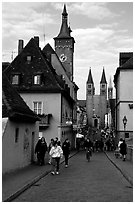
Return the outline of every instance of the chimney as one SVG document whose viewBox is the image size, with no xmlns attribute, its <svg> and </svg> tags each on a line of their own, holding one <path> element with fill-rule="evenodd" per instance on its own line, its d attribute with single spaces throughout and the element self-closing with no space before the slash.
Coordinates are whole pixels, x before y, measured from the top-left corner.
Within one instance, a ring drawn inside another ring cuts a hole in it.
<svg viewBox="0 0 135 204">
<path fill-rule="evenodd" d="M 35 41 L 39 48 L 39 37 L 38 36 L 34 36 L 34 39 Z"/>
<path fill-rule="evenodd" d="M 20 54 L 20 53 L 23 49 L 24 41 L 23 40 L 19 40 L 18 49 L 18 54 Z"/>
</svg>

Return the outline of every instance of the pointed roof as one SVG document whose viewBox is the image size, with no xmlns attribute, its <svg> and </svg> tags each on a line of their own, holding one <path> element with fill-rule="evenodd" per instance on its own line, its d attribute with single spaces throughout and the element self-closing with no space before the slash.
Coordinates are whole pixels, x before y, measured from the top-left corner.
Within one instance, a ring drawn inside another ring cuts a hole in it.
<svg viewBox="0 0 135 204">
<path fill-rule="evenodd" d="M 107 84 L 107 81 L 106 80 L 104 68 L 103 69 L 102 75 L 101 79 L 100 84 L 103 83 L 103 84 Z"/>
<path fill-rule="evenodd" d="M 71 30 L 72 29 L 69 29 L 67 21 L 69 19 L 67 18 L 68 14 L 66 10 L 66 6 L 64 3 L 64 6 L 62 16 L 62 22 L 60 31 L 57 37 L 55 38 L 71 38 L 70 34 Z"/>
<path fill-rule="evenodd" d="M 49 43 L 45 45 L 42 51 L 43 53 L 49 61 L 51 64 L 51 55 L 54 54 L 55 54 L 57 58 L 59 61 L 59 62 L 65 71 L 66 72 L 65 68 L 62 63 L 59 59 L 59 56 L 58 58 L 57 54 L 54 50 Z"/>
<path fill-rule="evenodd" d="M 61 93 L 65 94 L 68 99 L 68 100 L 72 101 L 72 99 L 70 96 L 68 88 L 69 87 L 65 88 L 65 83 L 61 78 L 61 76 L 57 75 L 57 74 L 55 70 L 51 64 L 48 59 L 48 57 L 45 52 L 41 51 L 41 50 L 35 41 L 32 37 L 29 42 L 27 44 L 23 49 L 21 53 L 16 57 L 4 71 L 4 72 L 9 79 L 12 74 L 20 74 L 21 82 L 17 87 L 16 85 L 16 90 L 20 93 L 24 92 L 29 93 L 34 93 L 32 92 L 39 93 Z M 37 74 L 40 74 L 42 79 L 42 85 L 38 86 L 33 85 L 33 76 Z M 50 57 L 50 54 L 54 51 L 48 43 L 47 47 L 48 53 L 47 53 Z M 32 60 L 31 59 L 31 63 L 27 63 L 27 56 L 31 56 Z"/>
<path fill-rule="evenodd" d="M 2 116 L 3 118 L 8 117 L 13 120 L 21 121 L 25 121 L 34 122 L 38 120 L 39 120 L 38 116 L 29 108 L 21 97 L 15 89 L 10 83 L 8 79 L 4 73 L 2 73 Z"/>
<path fill-rule="evenodd" d="M 92 75 L 91 72 L 91 68 L 90 68 L 88 77 L 87 84 L 89 83 L 90 84 L 94 84 L 93 81 Z"/>
<path fill-rule="evenodd" d="M 66 17 L 68 16 L 68 14 L 66 10 L 66 5 L 64 4 L 63 12 L 62 15 Z"/>
</svg>

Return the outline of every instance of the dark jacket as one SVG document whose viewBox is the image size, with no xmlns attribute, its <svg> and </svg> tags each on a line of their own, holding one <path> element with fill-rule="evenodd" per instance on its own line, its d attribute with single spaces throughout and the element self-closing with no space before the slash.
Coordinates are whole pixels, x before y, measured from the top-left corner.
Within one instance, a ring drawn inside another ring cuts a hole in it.
<svg viewBox="0 0 135 204">
<path fill-rule="evenodd" d="M 47 144 L 44 140 L 44 142 L 41 141 L 41 138 L 37 143 L 35 149 L 35 153 L 45 154 L 45 153 L 47 150 Z"/>
<path fill-rule="evenodd" d="M 67 142 L 65 141 L 62 146 L 63 154 L 65 155 L 69 155 L 70 153 L 70 142 Z"/>
<path fill-rule="evenodd" d="M 120 152 L 122 155 L 126 155 L 127 153 L 127 146 L 125 142 L 124 142 L 120 144 Z"/>
</svg>

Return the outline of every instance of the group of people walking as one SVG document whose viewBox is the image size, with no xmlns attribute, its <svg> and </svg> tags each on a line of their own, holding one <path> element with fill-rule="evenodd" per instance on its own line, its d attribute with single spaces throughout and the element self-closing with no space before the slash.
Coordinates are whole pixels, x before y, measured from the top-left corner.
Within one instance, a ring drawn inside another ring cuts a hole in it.
<svg viewBox="0 0 135 204">
<path fill-rule="evenodd" d="M 51 141 L 48 147 L 44 137 L 42 137 L 37 143 L 35 149 L 35 154 L 37 154 L 37 158 L 39 165 L 44 165 L 45 153 L 48 152 L 49 156 L 49 161 L 48 163 L 52 165 L 52 167 L 51 171 L 52 175 L 57 174 L 59 174 L 59 168 L 60 160 L 64 155 L 65 162 L 65 166 L 67 169 L 68 165 L 68 161 L 70 153 L 70 143 L 68 138 L 61 144 L 57 137 L 55 139 L 51 139 Z M 86 158 L 89 162 L 90 160 L 90 156 L 92 156 L 92 152 L 94 152 L 94 146 L 97 152 L 99 147 L 103 152 L 103 142 L 101 139 L 100 146 L 93 143 L 89 138 L 85 138 L 87 139 L 84 142 L 84 147 L 86 151 Z M 125 140 L 121 139 L 120 140 L 118 146 L 119 154 L 120 152 L 121 157 L 123 157 L 123 161 L 125 161 L 127 152 L 127 146 Z"/>
<path fill-rule="evenodd" d="M 124 162 L 126 159 L 127 149 L 127 145 L 124 139 L 120 138 L 120 140 L 118 144 L 118 151 L 120 155 L 120 157 L 124 158 L 123 159 Z"/>
<path fill-rule="evenodd" d="M 45 154 L 48 150 L 49 158 L 49 164 L 53 165 L 52 166 L 52 172 L 51 170 L 52 175 L 57 174 L 58 176 L 59 172 L 59 168 L 60 160 L 64 155 L 65 161 L 65 166 L 67 169 L 68 165 L 68 160 L 70 152 L 70 144 L 69 139 L 67 139 L 63 142 L 62 146 L 61 144 L 57 137 L 55 139 L 51 139 L 51 141 L 49 145 L 49 147 L 47 147 L 47 144 L 44 137 L 42 137 L 38 142 L 35 148 L 35 153 L 37 154 L 37 158 L 39 165 L 43 165 L 44 163 Z"/>
</svg>

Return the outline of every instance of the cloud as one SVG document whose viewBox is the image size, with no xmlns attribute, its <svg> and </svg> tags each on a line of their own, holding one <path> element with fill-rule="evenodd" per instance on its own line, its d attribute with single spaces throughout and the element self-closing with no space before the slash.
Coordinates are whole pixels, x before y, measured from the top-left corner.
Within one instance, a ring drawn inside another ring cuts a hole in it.
<svg viewBox="0 0 135 204">
<path fill-rule="evenodd" d="M 75 39 L 76 43 L 75 44 L 75 63 L 74 61 L 75 66 L 74 70 L 75 76 L 75 81 L 79 87 L 80 88 L 78 92 L 79 98 L 81 99 L 85 99 L 86 90 L 84 90 L 84 89 L 88 76 L 90 66 L 94 77 L 93 78 L 95 84 L 96 90 L 96 94 L 99 94 L 99 85 L 101 78 L 103 67 L 105 68 L 106 78 L 109 83 L 110 76 L 114 75 L 119 62 L 119 52 L 121 52 L 126 51 L 126 52 L 130 51 L 131 52 L 133 48 L 133 41 L 131 37 L 127 35 L 127 34 L 126 30 L 119 30 L 119 31 L 107 28 L 108 29 L 101 27 L 103 26 L 98 26 L 100 27 L 85 29 L 78 29 L 74 30 L 73 35 Z"/>
<path fill-rule="evenodd" d="M 83 2 L 79 3 L 74 3 L 70 5 L 67 6 L 70 7 L 70 12 L 78 14 L 82 13 L 80 14 L 88 17 L 88 18 L 100 20 L 100 21 L 106 18 L 112 18 L 118 15 L 115 15 L 117 14 L 111 12 L 107 6 L 108 4 L 105 2 L 86 2 L 82 3 Z"/>
</svg>

